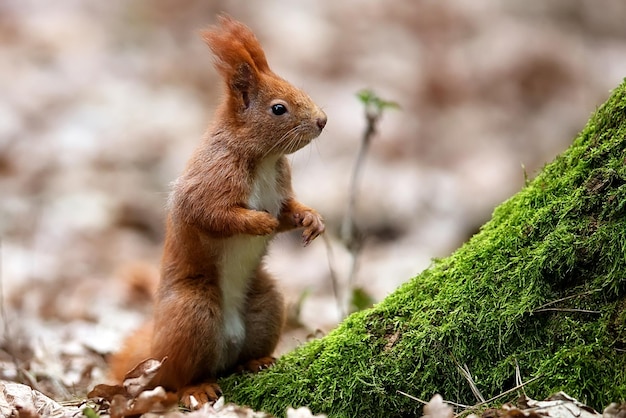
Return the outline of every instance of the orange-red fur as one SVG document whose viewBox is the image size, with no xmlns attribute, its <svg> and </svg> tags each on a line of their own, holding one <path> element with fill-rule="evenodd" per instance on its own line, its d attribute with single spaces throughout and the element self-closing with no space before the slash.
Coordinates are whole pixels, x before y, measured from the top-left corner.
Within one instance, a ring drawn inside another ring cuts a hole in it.
<svg viewBox="0 0 626 418">
<path fill-rule="evenodd" d="M 215 56 L 217 69 L 225 82 L 226 94 L 205 137 L 190 159 L 183 173 L 175 182 L 170 198 L 160 283 L 156 297 L 154 319 L 129 338 L 123 348 L 111 361 L 111 373 L 118 380 L 144 358 L 169 358 L 151 384 L 182 392 L 190 386 L 214 381 L 216 376 L 234 370 L 237 366 L 266 367 L 280 335 L 284 319 L 283 300 L 272 278 L 263 270 L 262 259 L 274 233 L 304 227 L 303 238 L 306 245 L 325 230 L 318 212 L 296 201 L 291 187 L 290 168 L 285 155 L 303 147 L 320 134 L 326 122 L 326 116 L 307 95 L 273 73 L 268 66 L 263 50 L 253 33 L 244 25 L 226 16 L 221 16 L 219 25 L 203 32 L 202 36 Z M 215 385 L 195 387 L 209 400 L 215 397 Z M 286 107 L 286 114 L 275 114 L 272 106 L 278 104 Z"/>
</svg>

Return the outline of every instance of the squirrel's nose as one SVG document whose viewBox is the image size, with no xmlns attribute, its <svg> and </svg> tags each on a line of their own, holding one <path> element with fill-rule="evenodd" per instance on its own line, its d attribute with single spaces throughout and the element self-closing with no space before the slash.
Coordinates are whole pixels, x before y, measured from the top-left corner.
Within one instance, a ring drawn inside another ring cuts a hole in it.
<svg viewBox="0 0 626 418">
<path fill-rule="evenodd" d="M 325 126 L 327 122 L 327 118 L 324 114 L 324 116 L 320 117 L 317 118 L 316 123 L 320 130 L 321 132 Z"/>
</svg>

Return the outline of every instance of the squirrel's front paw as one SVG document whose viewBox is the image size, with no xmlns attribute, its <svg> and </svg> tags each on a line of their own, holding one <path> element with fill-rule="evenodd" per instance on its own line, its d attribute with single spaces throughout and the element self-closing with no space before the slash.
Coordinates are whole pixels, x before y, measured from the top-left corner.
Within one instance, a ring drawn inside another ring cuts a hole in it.
<svg viewBox="0 0 626 418">
<path fill-rule="evenodd" d="M 235 369 L 236 372 L 241 373 L 246 372 L 250 372 L 255 373 L 260 371 L 266 369 L 274 364 L 276 359 L 268 356 L 269 357 L 264 357 L 257 359 L 250 360 L 242 364 L 238 365 Z"/>
<path fill-rule="evenodd" d="M 309 210 L 304 212 L 293 214 L 297 225 L 305 228 L 305 229 L 302 235 L 304 246 L 306 246 L 325 231 L 325 226 L 323 218 L 315 210 Z"/>
</svg>

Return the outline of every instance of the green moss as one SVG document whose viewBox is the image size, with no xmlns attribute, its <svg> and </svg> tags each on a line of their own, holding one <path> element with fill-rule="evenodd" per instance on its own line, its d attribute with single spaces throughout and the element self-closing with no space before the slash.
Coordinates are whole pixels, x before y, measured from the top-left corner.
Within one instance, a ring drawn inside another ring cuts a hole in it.
<svg viewBox="0 0 626 418">
<path fill-rule="evenodd" d="M 287 406 L 309 406 L 313 411 L 339 417 L 415 415 L 421 412 L 421 405 L 396 392 L 402 391 L 427 400 L 437 392 L 448 400 L 470 405 L 477 402 L 468 383 L 459 371 L 459 366 L 467 365 L 479 390 L 487 399 L 515 386 L 515 367 L 519 365 L 524 381 L 541 376 L 525 388 L 527 394 L 541 399 L 560 389 L 597 408 L 626 397 L 626 163 L 626 82 L 615 90 L 607 102 L 595 113 L 569 149 L 549 165 L 519 193 L 495 209 L 493 217 L 471 240 L 446 259 L 435 261 L 432 266 L 371 309 L 351 316 L 325 338 L 307 344 L 281 358 L 274 367 L 258 375 L 232 376 L 220 382 L 230 400 L 281 415 Z"/>
</svg>

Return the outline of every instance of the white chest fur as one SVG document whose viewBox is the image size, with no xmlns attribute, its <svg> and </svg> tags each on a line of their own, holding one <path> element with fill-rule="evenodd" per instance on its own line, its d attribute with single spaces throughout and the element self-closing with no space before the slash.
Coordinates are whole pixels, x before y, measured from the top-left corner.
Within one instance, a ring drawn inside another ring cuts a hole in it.
<svg viewBox="0 0 626 418">
<path fill-rule="evenodd" d="M 224 243 L 223 254 L 220 265 L 221 289 L 223 305 L 223 322 L 225 338 L 223 360 L 226 364 L 235 361 L 245 337 L 245 326 L 242 315 L 248 283 L 255 273 L 266 250 L 268 244 L 273 235 L 263 236 L 242 235 L 226 238 Z M 278 187 L 277 181 L 276 160 L 263 162 L 257 170 L 252 186 L 248 204 L 250 209 L 266 211 L 277 217 L 282 201 Z"/>
<path fill-rule="evenodd" d="M 278 173 L 276 168 L 277 162 L 277 158 L 271 158 L 262 162 L 256 171 L 248 203 L 250 209 L 266 211 L 275 216 L 279 213 L 282 197 L 279 192 L 277 181 Z"/>
</svg>

